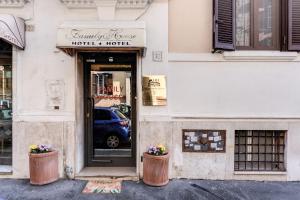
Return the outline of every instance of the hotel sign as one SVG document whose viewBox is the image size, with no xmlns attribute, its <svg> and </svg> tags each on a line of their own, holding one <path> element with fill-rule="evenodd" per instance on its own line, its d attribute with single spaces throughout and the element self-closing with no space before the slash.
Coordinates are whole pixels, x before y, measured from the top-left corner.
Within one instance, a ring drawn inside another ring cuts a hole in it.
<svg viewBox="0 0 300 200">
<path fill-rule="evenodd" d="M 87 47 L 94 48 L 103 47 L 146 47 L 146 38 L 145 29 L 139 28 L 60 28 L 58 30 L 57 43 L 57 47 L 64 48 L 82 48 Z"/>
<path fill-rule="evenodd" d="M 167 105 L 166 83 L 166 77 L 162 75 L 157 75 L 155 76 L 144 76 L 142 80 L 143 100 L 143 105 L 146 106 L 163 106 Z"/>
</svg>

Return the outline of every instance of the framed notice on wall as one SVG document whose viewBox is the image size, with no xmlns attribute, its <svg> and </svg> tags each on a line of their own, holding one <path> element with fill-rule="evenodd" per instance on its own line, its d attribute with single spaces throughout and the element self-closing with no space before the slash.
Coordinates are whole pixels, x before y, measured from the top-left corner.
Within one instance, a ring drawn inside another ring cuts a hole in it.
<svg viewBox="0 0 300 200">
<path fill-rule="evenodd" d="M 143 96 L 143 105 L 146 106 L 163 106 L 167 105 L 166 85 L 166 77 L 162 75 L 157 75 L 155 76 L 143 76 L 142 84 Z"/>
<path fill-rule="evenodd" d="M 224 130 L 191 130 L 185 129 L 183 130 L 182 131 L 182 148 L 183 152 L 198 152 L 217 153 L 222 153 L 226 152 L 226 131 Z"/>
</svg>

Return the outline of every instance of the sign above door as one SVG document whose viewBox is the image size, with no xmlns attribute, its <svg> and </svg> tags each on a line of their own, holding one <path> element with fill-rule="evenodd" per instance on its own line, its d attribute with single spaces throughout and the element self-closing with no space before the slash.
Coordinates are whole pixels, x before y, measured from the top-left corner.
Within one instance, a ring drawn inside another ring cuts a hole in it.
<svg viewBox="0 0 300 200">
<path fill-rule="evenodd" d="M 146 39 L 145 24 L 140 22 L 91 22 L 77 23 L 71 22 L 67 22 L 59 27 L 57 35 L 57 48 L 71 48 L 75 49 L 82 48 L 116 48 L 114 47 L 123 48 L 146 48 Z"/>
</svg>

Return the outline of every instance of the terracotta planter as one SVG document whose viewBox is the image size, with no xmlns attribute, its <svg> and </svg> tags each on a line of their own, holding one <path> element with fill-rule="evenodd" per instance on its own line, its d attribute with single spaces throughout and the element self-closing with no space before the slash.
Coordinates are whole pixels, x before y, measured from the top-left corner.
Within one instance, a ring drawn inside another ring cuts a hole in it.
<svg viewBox="0 0 300 200">
<path fill-rule="evenodd" d="M 59 176 L 58 169 L 58 153 L 57 151 L 53 151 L 48 153 L 35 154 L 29 153 L 29 158 L 30 178 L 30 183 L 34 185 L 42 185 L 51 183 L 57 180 L 58 180 Z"/>
<path fill-rule="evenodd" d="M 148 185 L 153 186 L 163 186 L 168 184 L 169 180 L 168 172 L 169 170 L 169 154 L 168 154 L 161 156 L 154 156 L 144 152 L 143 157 L 143 182 Z"/>
</svg>

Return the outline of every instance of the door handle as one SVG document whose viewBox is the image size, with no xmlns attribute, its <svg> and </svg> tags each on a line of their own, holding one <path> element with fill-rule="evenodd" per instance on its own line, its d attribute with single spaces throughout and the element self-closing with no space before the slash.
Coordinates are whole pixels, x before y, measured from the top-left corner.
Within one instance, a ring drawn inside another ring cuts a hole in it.
<svg viewBox="0 0 300 200">
<path fill-rule="evenodd" d="M 91 116 L 92 111 L 93 113 L 94 107 L 94 100 L 92 97 L 88 98 L 87 99 L 87 103 L 88 101 L 87 108 L 86 118 L 90 118 Z"/>
<path fill-rule="evenodd" d="M 89 98 L 91 99 L 92 107 L 93 110 L 95 106 L 95 101 L 93 97 Z"/>
</svg>

